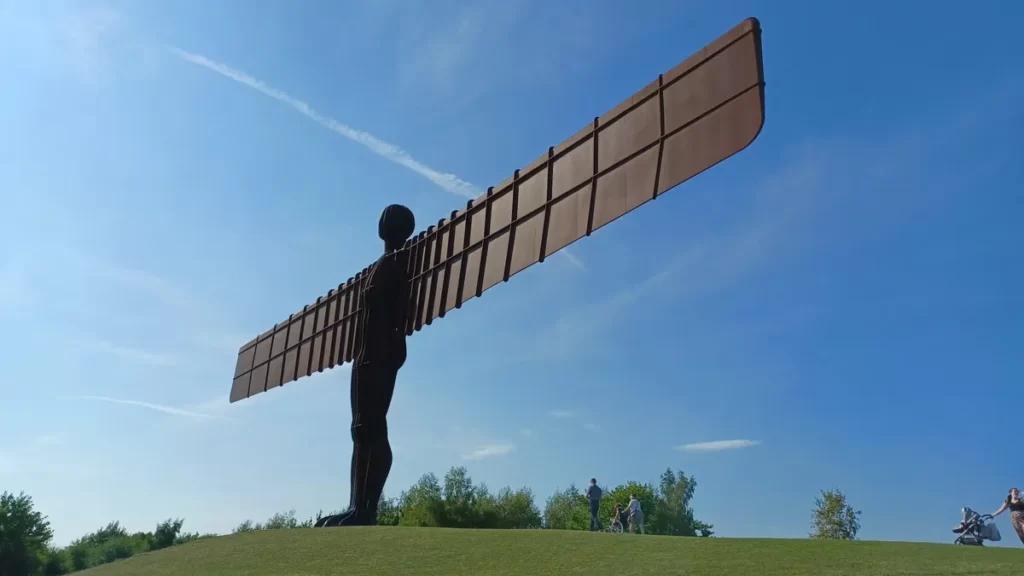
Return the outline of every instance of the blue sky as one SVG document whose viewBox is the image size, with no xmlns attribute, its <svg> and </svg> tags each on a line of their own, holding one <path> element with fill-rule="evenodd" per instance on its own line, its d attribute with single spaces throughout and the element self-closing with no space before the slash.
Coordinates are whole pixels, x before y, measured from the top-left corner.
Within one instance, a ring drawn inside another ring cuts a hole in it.
<svg viewBox="0 0 1024 576">
<path fill-rule="evenodd" d="M 408 204 L 425 227 L 464 202 L 464 190 L 438 184 L 437 174 L 451 174 L 480 190 L 496 183 L 749 15 L 762 20 L 768 119 L 758 140 L 742 153 L 571 247 L 571 256 L 549 259 L 413 337 L 390 414 L 396 461 L 386 492 L 395 496 L 423 473 L 461 465 L 492 487 L 529 485 L 540 501 L 571 482 L 655 481 L 667 465 L 697 476 L 696 513 L 726 537 L 803 537 L 817 491 L 838 486 L 863 513 L 864 539 L 948 541 L 962 505 L 990 512 L 1024 475 L 1019 457 L 1024 281 L 1018 253 L 1024 239 L 1021 148 L 1023 75 L 1016 27 L 1024 8 L 1009 2 L 936 3 L 710 2 L 333 2 L 0 2 L 0 195 L 4 209 L 0 241 L 0 391 L 0 489 L 30 492 L 63 543 L 117 518 L 131 529 L 151 529 L 161 518 L 184 516 L 188 530 L 225 532 L 239 522 L 294 508 L 302 518 L 348 502 L 347 370 L 341 368 L 232 406 L 226 403 L 237 346 L 348 277 L 379 255 L 375 220 L 388 202 Z M 1018 545 L 1006 519 L 1004 545 Z"/>
</svg>

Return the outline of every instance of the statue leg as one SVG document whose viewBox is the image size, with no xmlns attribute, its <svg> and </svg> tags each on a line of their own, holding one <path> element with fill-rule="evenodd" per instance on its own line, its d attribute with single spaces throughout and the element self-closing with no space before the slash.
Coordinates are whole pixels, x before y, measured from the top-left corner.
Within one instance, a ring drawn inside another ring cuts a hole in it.
<svg viewBox="0 0 1024 576">
<path fill-rule="evenodd" d="M 322 517 L 315 523 L 314 527 L 336 526 L 342 521 L 353 514 L 356 509 L 359 498 L 358 491 L 360 472 L 365 469 L 365 465 L 361 465 L 362 460 L 360 456 L 364 448 L 356 437 L 357 424 L 361 421 L 361 411 L 365 409 L 365 397 L 372 389 L 372 378 L 366 365 L 357 362 L 351 367 L 350 380 L 350 402 L 352 415 L 351 426 L 353 445 L 350 467 L 350 501 L 348 509 L 344 513 Z"/>
<path fill-rule="evenodd" d="M 351 493 L 349 510 L 342 514 L 322 519 L 318 526 L 375 525 L 379 501 L 391 468 L 393 456 L 388 437 L 386 416 L 392 399 L 398 369 L 380 364 L 364 364 L 352 369 L 352 394 L 353 420 L 351 429 L 353 442 L 350 484 Z"/>
</svg>

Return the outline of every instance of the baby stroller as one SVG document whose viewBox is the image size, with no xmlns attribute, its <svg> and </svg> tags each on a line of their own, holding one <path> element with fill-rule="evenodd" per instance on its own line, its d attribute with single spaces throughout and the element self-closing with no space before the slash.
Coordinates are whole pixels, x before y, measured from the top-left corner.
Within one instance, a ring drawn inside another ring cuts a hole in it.
<svg viewBox="0 0 1024 576">
<path fill-rule="evenodd" d="M 621 534 L 624 533 L 624 526 L 628 516 L 626 510 L 620 508 L 620 518 L 618 521 L 614 520 L 614 515 L 609 523 L 608 530 L 609 532 Z"/>
<path fill-rule="evenodd" d="M 995 542 L 1002 540 L 996 524 L 992 521 L 992 515 L 980 515 L 966 506 L 962 511 L 962 522 L 953 532 L 959 534 L 953 544 L 962 545 L 983 546 L 984 539 Z"/>
</svg>

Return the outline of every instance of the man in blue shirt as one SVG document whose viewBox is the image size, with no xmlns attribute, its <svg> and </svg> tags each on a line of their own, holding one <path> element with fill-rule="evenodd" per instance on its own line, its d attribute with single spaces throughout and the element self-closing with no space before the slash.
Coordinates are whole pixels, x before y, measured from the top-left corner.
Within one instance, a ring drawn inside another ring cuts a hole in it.
<svg viewBox="0 0 1024 576">
<path fill-rule="evenodd" d="M 592 478 L 586 493 L 588 499 L 591 519 L 590 530 L 603 530 L 603 526 L 599 518 L 599 506 L 602 495 L 602 490 L 596 485 L 596 479 Z"/>
</svg>

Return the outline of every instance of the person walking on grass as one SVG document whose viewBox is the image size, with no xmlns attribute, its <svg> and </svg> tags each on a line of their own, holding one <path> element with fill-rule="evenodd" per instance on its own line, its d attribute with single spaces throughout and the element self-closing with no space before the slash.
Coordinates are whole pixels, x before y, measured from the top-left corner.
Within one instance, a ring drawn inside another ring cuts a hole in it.
<svg viewBox="0 0 1024 576">
<path fill-rule="evenodd" d="M 631 495 L 628 507 L 629 517 L 629 530 L 630 534 L 634 534 L 635 528 L 639 527 L 640 533 L 644 535 L 644 517 L 639 501 L 635 495 Z"/>
<path fill-rule="evenodd" d="M 589 502 L 589 507 L 591 520 L 590 525 L 590 531 L 596 530 L 599 531 L 604 529 L 599 518 L 599 507 L 602 494 L 602 490 L 597 486 L 596 479 L 592 478 L 586 493 L 587 498 Z"/>
<path fill-rule="evenodd" d="M 1018 488 L 1012 488 L 999 510 L 992 514 L 993 519 L 1009 509 L 1011 513 L 1011 523 L 1020 539 L 1024 544 L 1024 500 Z"/>
</svg>

